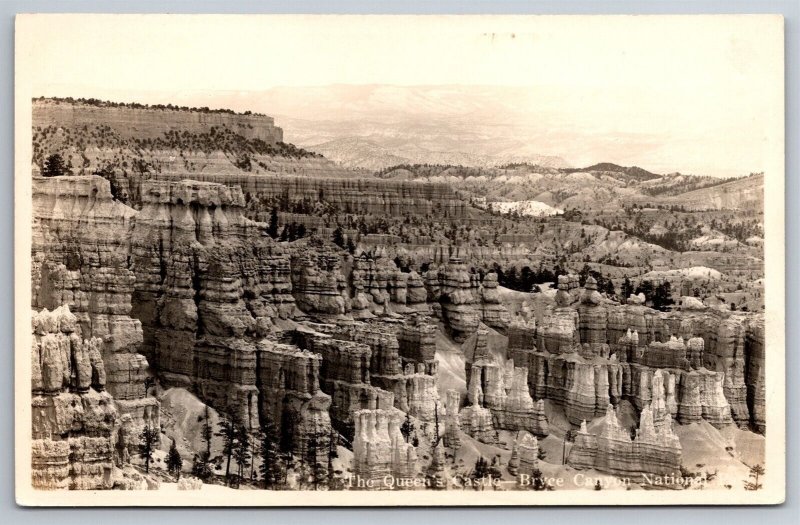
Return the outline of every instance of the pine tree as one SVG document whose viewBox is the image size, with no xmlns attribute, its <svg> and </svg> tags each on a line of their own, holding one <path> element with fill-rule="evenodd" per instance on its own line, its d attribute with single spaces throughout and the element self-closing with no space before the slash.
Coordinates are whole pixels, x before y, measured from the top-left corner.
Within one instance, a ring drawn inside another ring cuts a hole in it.
<svg viewBox="0 0 800 525">
<path fill-rule="evenodd" d="M 489 465 L 486 459 L 482 456 L 477 459 L 470 477 L 474 482 L 474 487 L 477 489 L 482 486 L 483 481 L 482 480 L 488 476 L 489 472 Z"/>
<path fill-rule="evenodd" d="M 332 239 L 334 243 L 341 248 L 346 248 L 343 231 L 341 227 L 337 226 L 332 235 Z"/>
<path fill-rule="evenodd" d="M 269 236 L 274 239 L 278 237 L 278 211 L 277 207 L 273 207 L 270 214 L 269 224 L 266 231 Z"/>
<path fill-rule="evenodd" d="M 263 485 L 265 489 L 271 489 L 277 487 L 283 481 L 283 475 L 281 467 L 279 443 L 279 438 L 276 426 L 268 419 L 262 427 L 261 446 L 260 450 L 261 464 L 259 469 L 261 474 Z"/>
<path fill-rule="evenodd" d="M 755 491 L 763 488 L 763 484 L 759 483 L 759 478 L 765 474 L 765 470 L 763 466 L 759 464 L 757 464 L 750 468 L 749 477 L 753 481 L 745 480 L 744 485 L 745 490 L 751 491 Z"/>
<path fill-rule="evenodd" d="M 167 456 L 167 466 L 168 472 L 175 474 L 177 481 L 180 477 L 183 461 L 181 456 L 178 450 L 176 445 L 176 441 L 173 439 L 169 450 Z"/>
<path fill-rule="evenodd" d="M 214 434 L 212 426 L 211 427 L 210 410 L 206 404 L 205 408 L 203 422 L 203 427 L 201 431 L 201 435 L 206 444 L 206 456 L 210 461 L 211 453 L 211 447 L 212 439 Z"/>
<path fill-rule="evenodd" d="M 245 470 L 250 466 L 251 455 L 250 444 L 250 437 L 247 429 L 243 426 L 238 426 L 236 429 L 236 443 L 232 454 L 237 463 L 238 468 L 237 473 L 240 480 L 243 476 Z"/>
<path fill-rule="evenodd" d="M 42 171 L 42 176 L 47 177 L 52 177 L 67 175 L 70 170 L 60 154 L 55 153 L 48 156 L 44 163 Z"/>
<path fill-rule="evenodd" d="M 228 416 L 226 414 L 219 422 L 219 428 L 216 435 L 222 438 L 223 442 L 223 454 L 226 458 L 226 467 L 225 476 L 227 482 L 230 476 L 230 468 L 231 460 L 236 449 L 238 438 L 238 426 L 236 422 Z"/>
<path fill-rule="evenodd" d="M 633 294 L 634 289 L 630 279 L 626 277 L 622 285 L 621 289 L 621 293 L 625 302 L 629 298 L 631 294 Z"/>
<path fill-rule="evenodd" d="M 149 466 L 153 459 L 153 455 L 154 447 L 158 440 L 159 435 L 157 430 L 146 425 L 140 434 L 139 455 L 145 460 L 145 471 L 149 474 Z"/>
</svg>

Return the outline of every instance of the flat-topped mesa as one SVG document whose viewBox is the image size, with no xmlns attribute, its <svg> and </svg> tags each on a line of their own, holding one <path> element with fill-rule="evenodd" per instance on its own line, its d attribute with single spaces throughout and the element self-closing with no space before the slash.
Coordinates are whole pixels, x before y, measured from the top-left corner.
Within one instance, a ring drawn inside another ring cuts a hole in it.
<svg viewBox="0 0 800 525">
<path fill-rule="evenodd" d="M 519 474 L 524 474 L 529 476 L 535 471 L 539 469 L 538 449 L 539 450 L 537 438 L 529 433 L 522 431 L 516 436 L 512 447 L 512 451 L 507 468 L 509 473 L 516 477 Z M 518 481 L 525 478 L 519 477 Z"/>
<path fill-rule="evenodd" d="M 360 409 L 393 409 L 394 397 L 392 393 L 371 385 L 370 374 L 371 348 L 366 344 L 338 339 L 327 334 L 306 329 L 297 331 L 296 335 L 299 347 L 321 355 L 320 383 L 322 390 L 331 397 L 332 401 L 330 413 L 334 427 L 348 439 L 353 436 L 354 426 L 353 413 Z"/>
<path fill-rule="evenodd" d="M 212 128 L 228 129 L 248 139 L 260 139 L 267 143 L 274 144 L 283 140 L 283 133 L 281 128 L 275 126 L 273 117 L 264 115 L 235 113 L 231 111 L 221 111 L 181 108 L 136 106 L 108 103 L 90 104 L 86 102 L 48 99 L 34 99 L 32 106 L 32 124 L 34 128 L 54 126 L 69 129 L 79 129 L 88 126 L 93 128 L 99 124 L 107 125 L 118 135 L 125 138 L 150 139 L 160 138 L 166 133 L 175 132 L 206 133 Z"/>
<path fill-rule="evenodd" d="M 140 321 L 131 317 L 135 276 L 129 267 L 130 239 L 137 215 L 136 211 L 113 200 L 108 181 L 96 176 L 74 177 L 32 178 L 33 229 L 32 236 L 32 307 L 54 310 L 63 305 L 68 307 L 77 320 L 82 338 L 100 338 L 106 377 L 106 388 L 114 398 L 119 412 L 131 415 L 136 426 L 155 425 L 158 420 L 158 402 L 146 396 L 145 381 L 148 375 L 148 361 L 140 352 L 144 334 Z"/>
<path fill-rule="evenodd" d="M 113 474 L 119 417 L 112 396 L 105 391 L 106 377 L 101 352 L 102 341 L 98 338 L 82 339 L 76 318 L 65 306 L 52 311 L 32 312 L 32 422 L 32 484 L 37 489 L 109 489 L 113 484 Z"/>
<path fill-rule="evenodd" d="M 303 351 L 292 345 L 278 343 L 266 339 L 259 342 L 257 346 L 258 363 L 256 385 L 261 393 L 260 400 L 261 423 L 269 422 L 274 425 L 279 435 L 289 436 L 295 453 L 303 457 L 307 457 L 309 440 L 315 435 L 318 440 L 322 435 L 326 441 L 331 433 L 331 423 L 329 412 L 332 398 L 320 389 L 319 377 L 322 360 L 321 356 L 308 351 Z M 328 449 L 317 443 L 318 452 Z M 322 462 L 327 468 L 327 458 Z"/>
<path fill-rule="evenodd" d="M 299 308 L 309 314 L 325 317 L 342 315 L 350 310 L 350 302 L 347 293 L 346 281 L 341 272 L 341 257 L 323 244 L 311 246 L 307 249 L 292 255 L 291 264 L 292 291 Z"/>
<path fill-rule="evenodd" d="M 576 435 L 574 444 L 570 451 L 567 462 L 572 467 L 578 469 L 592 469 L 640 483 L 646 480 L 645 476 L 671 476 L 680 477 L 682 451 L 680 442 L 673 430 L 671 416 L 658 422 L 654 421 L 653 410 L 650 406 L 645 407 L 640 414 L 639 427 L 633 440 L 629 431 L 620 424 L 613 407 L 609 404 L 603 424 L 602 431 L 597 435 L 589 434 L 584 420 Z"/>
<path fill-rule="evenodd" d="M 371 409 L 357 410 L 353 413 L 354 427 L 353 450 L 353 471 L 357 482 L 353 487 L 373 490 L 390 489 L 394 485 L 386 483 L 387 479 L 399 480 L 415 478 L 417 468 L 417 457 L 415 448 L 405 440 L 400 430 L 403 418 L 403 413 L 390 407 L 390 409 Z"/>
</svg>

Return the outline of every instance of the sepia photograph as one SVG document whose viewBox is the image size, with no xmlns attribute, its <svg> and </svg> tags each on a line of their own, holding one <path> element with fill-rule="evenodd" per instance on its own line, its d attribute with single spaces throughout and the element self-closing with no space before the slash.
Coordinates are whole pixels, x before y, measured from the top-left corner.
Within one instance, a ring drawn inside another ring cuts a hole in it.
<svg viewBox="0 0 800 525">
<path fill-rule="evenodd" d="M 15 166 L 15 409 L 17 502 L 33 506 L 285 506 L 777 504 L 785 498 L 784 211 L 784 20 L 776 15 L 610 16 L 99 15 L 31 14 L 16 17 Z"/>
</svg>

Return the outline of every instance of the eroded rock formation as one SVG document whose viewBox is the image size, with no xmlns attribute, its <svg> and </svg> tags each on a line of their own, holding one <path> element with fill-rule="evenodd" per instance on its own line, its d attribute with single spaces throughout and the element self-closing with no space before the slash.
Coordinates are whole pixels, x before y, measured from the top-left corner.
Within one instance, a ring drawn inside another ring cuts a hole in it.
<svg viewBox="0 0 800 525">
<path fill-rule="evenodd" d="M 668 417 L 657 423 L 654 420 L 653 409 L 649 406 L 642 409 L 638 430 L 633 438 L 628 430 L 620 425 L 613 407 L 609 404 L 603 424 L 603 428 L 599 435 L 594 435 L 588 432 L 584 421 L 581 425 L 567 459 L 568 464 L 578 469 L 593 469 L 637 482 L 645 482 L 645 475 L 656 476 L 673 476 L 680 477 L 681 453 L 680 442 L 672 429 L 672 419 Z"/>
<path fill-rule="evenodd" d="M 35 488 L 48 489 L 97 489 L 110 488 L 113 484 L 113 473 L 119 415 L 112 397 L 106 390 L 106 375 L 101 352 L 102 340 L 98 338 L 83 339 L 76 317 L 64 305 L 51 312 L 47 310 L 32 313 L 33 342 L 32 347 L 32 483 Z"/>
<path fill-rule="evenodd" d="M 353 443 L 353 471 L 358 481 L 363 480 L 365 486 L 354 485 L 356 488 L 381 489 L 390 489 L 392 485 L 385 483 L 386 479 L 400 480 L 414 478 L 417 468 L 417 457 L 415 448 L 404 440 L 400 427 L 403 417 L 401 411 L 391 408 L 386 410 L 382 409 L 374 409 L 358 410 L 354 412 L 355 431 Z"/>
</svg>

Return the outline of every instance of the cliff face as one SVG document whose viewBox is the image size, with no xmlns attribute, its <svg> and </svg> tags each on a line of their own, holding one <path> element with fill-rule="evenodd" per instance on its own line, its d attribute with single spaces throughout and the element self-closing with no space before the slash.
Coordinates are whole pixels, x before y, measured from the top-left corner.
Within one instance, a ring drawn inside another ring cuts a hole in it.
<svg viewBox="0 0 800 525">
<path fill-rule="evenodd" d="M 231 130 L 249 139 L 259 139 L 272 144 L 283 141 L 283 130 L 275 126 L 273 118 L 268 116 L 182 110 L 122 107 L 102 107 L 79 103 L 71 103 L 35 99 L 32 105 L 32 123 L 34 127 L 43 127 L 53 126 L 68 129 L 79 129 L 85 126 L 93 127 L 99 124 L 108 126 L 121 136 L 126 138 L 151 139 L 157 138 L 169 132 L 183 132 L 196 133 L 205 132 L 212 127 Z"/>
<path fill-rule="evenodd" d="M 98 177 L 61 177 L 54 179 L 33 179 L 32 283 L 32 307 L 54 310 L 62 306 L 68 307 L 76 319 L 77 330 L 83 338 L 99 340 L 105 376 L 105 386 L 121 416 L 129 416 L 134 432 L 145 425 L 156 426 L 159 420 L 158 402 L 147 396 L 145 382 L 148 376 L 148 362 L 142 353 L 143 330 L 140 321 L 133 317 L 132 303 L 135 275 L 129 268 L 128 259 L 131 252 L 130 240 L 137 212 L 112 200 L 108 182 Z"/>
<path fill-rule="evenodd" d="M 64 305 L 51 312 L 47 310 L 32 313 L 33 342 L 32 347 L 32 481 L 34 488 L 51 489 L 108 489 L 113 485 L 113 474 L 119 416 L 111 395 L 106 390 L 106 374 L 101 352 L 103 341 L 99 338 L 84 339 L 76 317 Z"/>
<path fill-rule="evenodd" d="M 296 176 L 287 168 L 278 176 L 268 176 L 244 173 L 224 174 L 192 173 L 192 179 L 223 184 L 231 187 L 238 186 L 249 199 L 248 213 L 253 219 L 265 221 L 278 199 L 285 198 L 290 203 L 321 203 L 331 206 L 344 213 L 402 216 L 407 214 L 444 216 L 456 219 L 467 217 L 467 205 L 452 187 L 444 183 L 433 183 L 348 177 L 344 172 L 334 176 Z M 171 180 L 185 178 L 186 174 L 172 175 L 165 172 L 153 176 L 160 179 Z"/>
<path fill-rule="evenodd" d="M 359 482 L 358 488 L 380 490 L 392 487 L 386 481 L 387 477 L 396 480 L 410 479 L 415 476 L 417 457 L 415 449 L 412 445 L 406 443 L 400 430 L 402 413 L 394 409 L 386 410 L 359 410 L 354 413 L 355 429 L 353 444 L 353 471 Z"/>
<path fill-rule="evenodd" d="M 455 341 L 462 342 L 478 329 L 478 325 L 482 322 L 489 326 L 500 329 L 505 329 L 510 321 L 510 315 L 497 296 L 497 278 L 495 273 L 486 274 L 482 281 L 478 274 L 469 272 L 463 260 L 452 256 L 447 264 L 443 265 L 437 270 L 429 270 L 425 276 L 425 284 L 428 294 L 428 301 L 437 303 L 437 309 Z"/>
<path fill-rule="evenodd" d="M 637 482 L 644 482 L 644 475 L 659 476 L 673 476 L 680 477 L 681 447 L 679 439 L 673 431 L 671 418 L 658 422 L 654 421 L 653 409 L 646 407 L 641 413 L 639 427 L 633 440 L 629 431 L 620 425 L 613 407 L 609 405 L 603 424 L 603 431 L 598 435 L 589 434 L 584 421 L 576 436 L 575 442 L 568 456 L 567 463 L 577 469 L 594 469 Z"/>
<path fill-rule="evenodd" d="M 240 419 L 254 426 L 258 423 L 258 390 L 256 386 L 256 342 L 270 331 L 272 319 L 290 314 L 295 308 L 291 292 L 288 258 L 269 240 L 262 236 L 258 226 L 244 217 L 242 211 L 244 200 L 241 192 L 223 186 L 190 181 L 171 183 L 151 181 L 143 184 L 142 205 L 132 236 L 132 264 L 135 269 L 134 315 L 145 325 L 145 347 L 166 382 L 193 387 L 203 400 L 222 410 L 236 406 Z"/>
<path fill-rule="evenodd" d="M 555 307 L 546 311 L 539 324 L 519 317 L 509 327 L 509 355 L 515 365 L 528 368 L 528 383 L 533 399 L 551 399 L 563 406 L 568 420 L 575 425 L 603 414 L 608 403 L 616 404 L 623 398 L 629 399 L 640 411 L 651 402 L 653 378 L 658 371 L 664 372 L 668 391 L 671 414 L 684 424 L 703 418 L 718 427 L 734 423 L 759 429 L 759 414 L 763 414 L 763 345 L 763 323 L 759 315 L 747 315 L 708 309 L 663 313 L 641 306 L 617 305 L 601 298 L 590 280 L 583 292 L 576 292 L 564 279 L 559 284 Z"/>
</svg>

